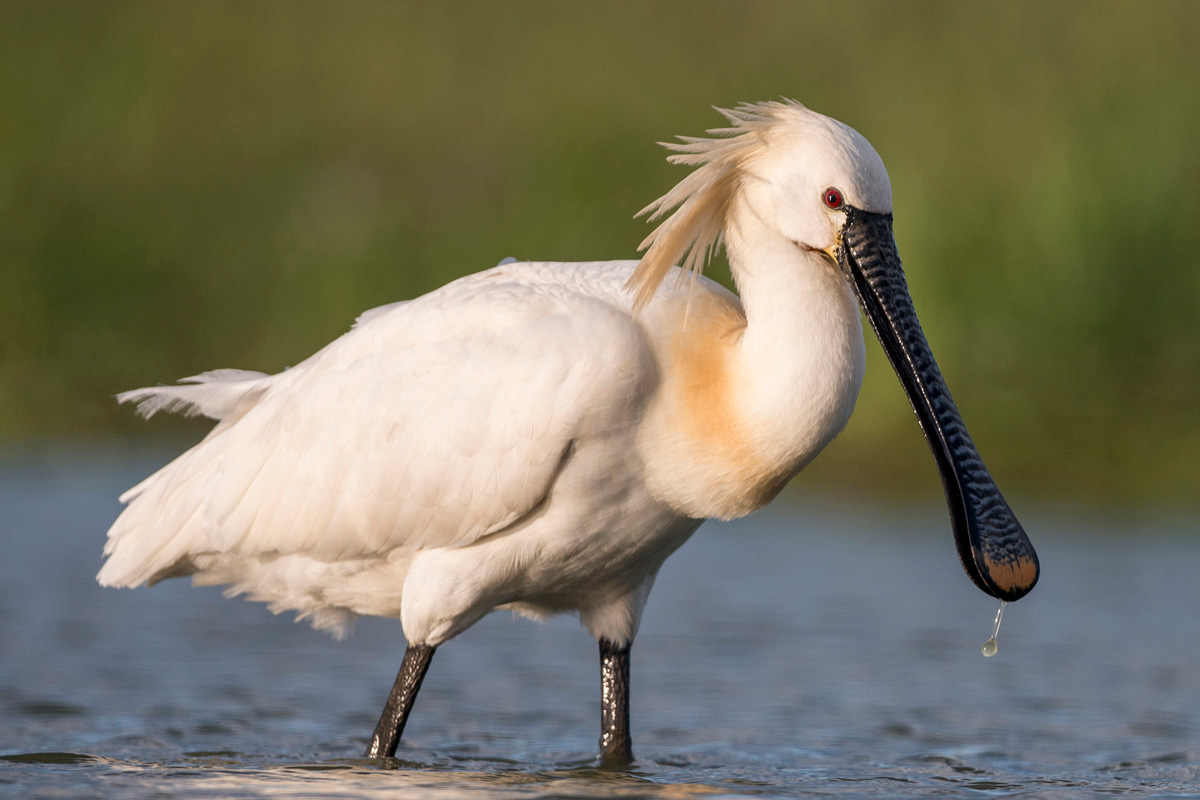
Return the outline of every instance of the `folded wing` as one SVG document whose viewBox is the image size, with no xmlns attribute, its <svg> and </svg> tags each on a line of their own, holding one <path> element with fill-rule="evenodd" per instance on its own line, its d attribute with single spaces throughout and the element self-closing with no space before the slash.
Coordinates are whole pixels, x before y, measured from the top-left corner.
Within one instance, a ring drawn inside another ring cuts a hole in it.
<svg viewBox="0 0 1200 800">
<path fill-rule="evenodd" d="M 624 310 L 564 285 L 528 285 L 494 274 L 491 279 L 460 282 L 413 302 L 368 312 L 352 331 L 298 366 L 273 376 L 224 370 L 199 376 L 195 385 L 138 390 L 122 396 L 145 411 L 190 410 L 222 420 L 204 440 L 121 498 L 129 504 L 110 531 L 100 583 L 129 587 L 196 571 L 195 557 L 212 552 L 261 559 L 298 553 L 323 562 L 385 559 L 397 548 L 459 547 L 504 529 L 539 507 L 577 440 L 632 423 L 656 375 L 640 329 Z"/>
</svg>

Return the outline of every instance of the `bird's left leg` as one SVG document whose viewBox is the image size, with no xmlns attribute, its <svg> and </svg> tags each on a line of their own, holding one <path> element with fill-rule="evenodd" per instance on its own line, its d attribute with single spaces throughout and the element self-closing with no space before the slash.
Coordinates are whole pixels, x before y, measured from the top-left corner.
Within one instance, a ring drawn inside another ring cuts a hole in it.
<svg viewBox="0 0 1200 800">
<path fill-rule="evenodd" d="M 365 754 L 367 758 L 393 757 L 412 707 L 436 647 L 417 643 L 408 647 L 393 687 Z"/>
<path fill-rule="evenodd" d="M 601 672 L 602 728 L 599 741 L 600 751 L 599 757 L 602 765 L 617 767 L 629 765 L 633 760 L 629 710 L 629 671 L 631 642 L 617 644 L 602 637 L 599 641 Z"/>
</svg>

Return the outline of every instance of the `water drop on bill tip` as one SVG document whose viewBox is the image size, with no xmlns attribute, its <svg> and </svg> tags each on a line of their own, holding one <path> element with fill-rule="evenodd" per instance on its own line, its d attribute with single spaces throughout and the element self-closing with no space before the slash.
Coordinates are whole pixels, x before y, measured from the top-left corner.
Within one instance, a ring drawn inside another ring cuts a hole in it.
<svg viewBox="0 0 1200 800">
<path fill-rule="evenodd" d="M 1004 608 L 1006 602 L 1001 600 L 994 622 L 991 636 L 984 644 L 981 649 L 982 653 L 984 657 L 993 657 L 998 651 L 998 647 L 996 639 L 1001 622 Z"/>
</svg>

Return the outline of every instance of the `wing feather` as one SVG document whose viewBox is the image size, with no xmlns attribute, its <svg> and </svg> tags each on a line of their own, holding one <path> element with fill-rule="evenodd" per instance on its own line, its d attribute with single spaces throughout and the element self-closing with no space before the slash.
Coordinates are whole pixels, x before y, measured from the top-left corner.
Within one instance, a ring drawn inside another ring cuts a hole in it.
<svg viewBox="0 0 1200 800">
<path fill-rule="evenodd" d="M 234 369 L 219 369 L 181 379 L 179 383 L 184 385 L 150 387 L 125 392 L 117 396 L 119 403 L 136 402 L 138 413 L 145 419 L 161 411 L 192 416 L 200 415 L 219 420 L 231 415 L 244 403 L 253 403 L 265 390 L 272 376 L 259 372 Z"/>
<path fill-rule="evenodd" d="M 632 424 L 656 370 L 639 326 L 624 309 L 570 287 L 478 280 L 412 301 L 367 312 L 353 330 L 305 362 L 275 376 L 248 378 L 255 388 L 219 410 L 240 415 L 142 484 L 111 531 L 101 583 L 126 586 L 187 572 L 194 556 L 218 553 L 250 558 L 300 552 L 320 562 L 384 558 L 396 548 L 460 547 L 515 523 L 542 503 L 575 439 Z"/>
</svg>

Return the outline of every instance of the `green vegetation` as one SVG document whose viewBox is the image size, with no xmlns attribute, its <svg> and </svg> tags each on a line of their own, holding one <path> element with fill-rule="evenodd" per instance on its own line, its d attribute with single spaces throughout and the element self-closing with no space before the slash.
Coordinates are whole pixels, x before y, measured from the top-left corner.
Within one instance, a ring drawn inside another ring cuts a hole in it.
<svg viewBox="0 0 1200 800">
<path fill-rule="evenodd" d="M 711 106 L 790 95 L 861 130 L 881 151 L 895 184 L 897 236 L 924 326 L 971 430 L 998 480 L 1012 494 L 1110 504 L 1196 504 L 1200 489 L 1200 3 L 942 3 L 161 3 L 61 4 L 33 1 L 0 4 L 0 443 L 91 436 L 197 436 L 197 422 L 140 422 L 110 399 L 115 392 L 224 366 L 275 371 L 321 347 L 368 307 L 418 294 L 508 257 L 570 260 L 630 257 L 649 228 L 632 214 L 684 175 L 653 142 L 719 124 Z M 804 479 L 886 492 L 938 492 L 934 467 L 897 383 L 873 342 L 868 379 L 852 424 Z"/>
</svg>

